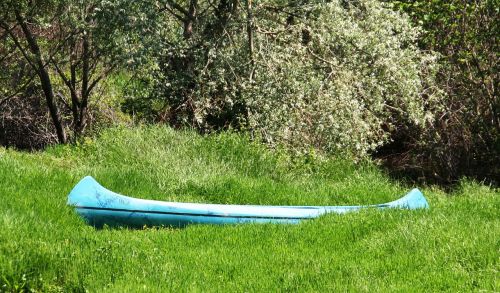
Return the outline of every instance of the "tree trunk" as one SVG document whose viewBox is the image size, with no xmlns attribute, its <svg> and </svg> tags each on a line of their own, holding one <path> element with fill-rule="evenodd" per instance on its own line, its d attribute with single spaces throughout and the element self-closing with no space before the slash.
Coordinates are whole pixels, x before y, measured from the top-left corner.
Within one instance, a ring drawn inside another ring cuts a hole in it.
<svg viewBox="0 0 500 293">
<path fill-rule="evenodd" d="M 248 45 L 250 62 L 251 66 L 249 78 L 251 82 L 252 78 L 253 79 L 255 68 L 254 52 L 253 31 L 253 23 L 252 4 L 252 0 L 247 0 L 246 6 L 247 10 L 247 29 Z"/>
<path fill-rule="evenodd" d="M 56 103 L 51 81 L 50 76 L 45 67 L 43 58 L 41 54 L 40 49 L 36 40 L 25 21 L 17 9 L 15 12 L 16 20 L 21 27 L 27 41 L 30 50 L 34 58 L 34 64 L 36 72 L 39 77 L 51 118 L 55 127 L 59 143 L 63 144 L 67 143 L 67 139 L 62 120 L 60 116 L 58 107 Z"/>
<path fill-rule="evenodd" d="M 184 23 L 184 29 L 183 34 L 185 40 L 190 39 L 193 33 L 193 25 L 195 21 L 196 17 L 197 11 L 198 0 L 190 0 L 190 3 L 188 13 L 185 18 Z"/>
<path fill-rule="evenodd" d="M 90 60 L 89 40 L 85 34 L 83 38 L 82 49 L 82 76 L 81 99 L 79 106 L 78 120 L 75 126 L 75 135 L 80 136 L 85 129 L 86 125 L 86 121 L 88 102 L 89 94 L 90 96 L 89 87 L 90 66 L 89 64 Z"/>
</svg>

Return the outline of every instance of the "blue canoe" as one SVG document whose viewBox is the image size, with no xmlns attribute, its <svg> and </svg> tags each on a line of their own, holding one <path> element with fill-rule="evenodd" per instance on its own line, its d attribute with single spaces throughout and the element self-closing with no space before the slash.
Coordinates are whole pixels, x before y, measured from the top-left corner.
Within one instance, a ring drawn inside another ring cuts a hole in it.
<svg viewBox="0 0 500 293">
<path fill-rule="evenodd" d="M 316 218 L 324 214 L 331 213 L 341 214 L 365 208 L 380 208 L 425 209 L 429 207 L 425 197 L 418 189 L 414 189 L 400 199 L 384 204 L 361 206 L 274 206 L 206 204 L 167 202 L 132 198 L 118 194 L 108 190 L 99 184 L 94 178 L 87 176 L 80 181 L 69 194 L 68 205 L 73 206 L 79 215 L 83 217 L 89 224 L 99 228 L 105 225 L 112 226 L 138 227 L 167 226 L 182 227 L 188 224 L 225 224 L 248 223 L 298 223 L 303 220 Z"/>
</svg>

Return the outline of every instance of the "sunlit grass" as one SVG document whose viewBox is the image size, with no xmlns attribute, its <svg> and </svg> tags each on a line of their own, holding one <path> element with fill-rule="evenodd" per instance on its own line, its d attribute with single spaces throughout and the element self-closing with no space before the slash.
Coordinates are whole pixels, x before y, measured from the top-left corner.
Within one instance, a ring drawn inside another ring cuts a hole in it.
<svg viewBox="0 0 500 293">
<path fill-rule="evenodd" d="M 43 291 L 180 291 L 312 291 L 345 290 L 368 291 L 434 291 L 438 290 L 461 291 L 480 290 L 499 291 L 498 277 L 500 240 L 500 207 L 499 192 L 484 186 L 466 182 L 451 195 L 434 188 L 422 188 L 432 209 L 425 211 L 380 211 L 370 210 L 348 215 L 330 215 L 298 225 L 282 225 L 190 226 L 184 229 L 98 230 L 88 226 L 66 205 L 66 195 L 84 175 L 91 175 L 110 190 L 137 197 L 176 201 L 251 204 L 331 205 L 380 203 L 398 198 L 412 187 L 393 182 L 370 163 L 354 165 L 344 160 L 292 159 L 278 152 L 272 152 L 239 136 L 226 134 L 203 138 L 191 132 L 178 132 L 162 127 L 142 127 L 131 129 L 111 129 L 95 140 L 76 146 L 57 147 L 38 153 L 23 153 L 0 148 L 0 291 L 38 290 Z"/>
</svg>

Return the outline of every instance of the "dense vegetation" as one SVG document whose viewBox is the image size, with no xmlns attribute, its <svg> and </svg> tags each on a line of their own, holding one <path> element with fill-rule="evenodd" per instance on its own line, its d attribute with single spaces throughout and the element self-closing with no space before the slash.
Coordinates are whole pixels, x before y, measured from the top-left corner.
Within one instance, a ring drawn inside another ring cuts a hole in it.
<svg viewBox="0 0 500 293">
<path fill-rule="evenodd" d="M 204 131 L 231 128 L 246 129 L 272 146 L 280 144 L 297 151 L 307 151 L 312 148 L 329 153 L 349 153 L 359 158 L 387 141 L 389 129 L 404 123 L 423 126 L 430 115 L 426 108 L 433 108 L 440 93 L 433 93 L 430 73 L 435 65 L 434 56 L 422 52 L 414 45 L 418 32 L 412 28 L 407 18 L 375 1 L 347 4 L 338 1 L 332 2 L 278 4 L 268 1 L 250 8 L 252 13 L 241 11 L 231 1 L 216 7 L 199 8 L 208 12 L 198 16 L 198 27 L 187 36 L 178 34 L 168 39 L 178 41 L 164 45 L 166 52 L 160 55 L 152 90 L 146 100 L 158 102 L 161 108 L 152 117 L 159 116 L 174 125 L 188 124 Z M 145 102 L 141 98 L 128 100 L 131 111 L 141 111 L 134 103 Z M 146 112 L 153 107 L 148 104 Z"/>
<path fill-rule="evenodd" d="M 440 68 L 436 80 L 439 87 L 446 94 L 441 109 L 434 113 L 435 118 L 420 136 L 408 135 L 407 131 L 395 132 L 394 146 L 398 151 L 389 147 L 389 156 L 394 156 L 396 162 L 393 166 L 415 171 L 429 175 L 439 181 L 451 181 L 461 175 L 494 179 L 498 183 L 500 176 L 500 99 L 498 95 L 498 85 L 500 81 L 499 55 L 500 50 L 498 36 L 500 21 L 499 12 L 500 2 L 496 0 L 466 1 L 461 0 L 439 1 L 391 1 L 400 9 L 408 13 L 416 23 L 422 26 L 424 32 L 419 39 L 420 48 L 440 53 Z"/>
<path fill-rule="evenodd" d="M 244 132 L 274 148 L 282 147 L 300 154 L 315 152 L 328 155 L 343 155 L 360 161 L 371 155 L 387 163 L 391 170 L 404 172 L 429 181 L 452 183 L 465 176 L 499 183 L 500 125 L 498 91 L 498 0 L 413 1 L 377 0 L 342 1 L 216 0 L 73 1 L 0 0 L 0 144 L 33 150 L 55 143 L 73 142 L 113 124 L 143 122 L 166 123 L 176 128 L 189 127 L 204 133 L 232 129 Z"/>
<path fill-rule="evenodd" d="M 76 292 L 197 291 L 341 291 L 345 290 L 366 291 L 498 291 L 498 240 L 500 236 L 499 191 L 465 181 L 450 196 L 437 188 L 423 188 L 432 209 L 426 211 L 382 211 L 370 210 L 348 215 L 331 215 L 297 225 L 191 226 L 185 229 L 97 230 L 88 226 L 65 204 L 67 195 L 76 182 L 86 175 L 92 175 L 111 190 L 139 197 L 178 201 L 247 204 L 364 204 L 384 202 L 395 199 L 409 190 L 409 186 L 392 182 L 371 163 L 354 164 L 340 159 L 298 158 L 271 151 L 238 135 L 223 134 L 202 138 L 194 132 L 180 132 L 164 127 L 142 127 L 133 129 L 118 128 L 105 130 L 100 138 L 73 145 L 52 147 L 42 152 L 29 153 L 0 148 L 0 291 Z"/>
</svg>

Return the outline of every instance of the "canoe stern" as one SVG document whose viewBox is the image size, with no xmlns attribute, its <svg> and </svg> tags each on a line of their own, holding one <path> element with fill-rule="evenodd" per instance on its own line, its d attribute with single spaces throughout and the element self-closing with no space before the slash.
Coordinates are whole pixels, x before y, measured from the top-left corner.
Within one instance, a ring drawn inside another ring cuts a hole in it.
<svg viewBox="0 0 500 293">
<path fill-rule="evenodd" d="M 412 190 L 403 197 L 397 200 L 388 203 L 385 205 L 391 207 L 395 208 L 414 209 L 428 209 L 429 205 L 426 199 L 423 194 L 419 189 L 415 188 Z"/>
</svg>

